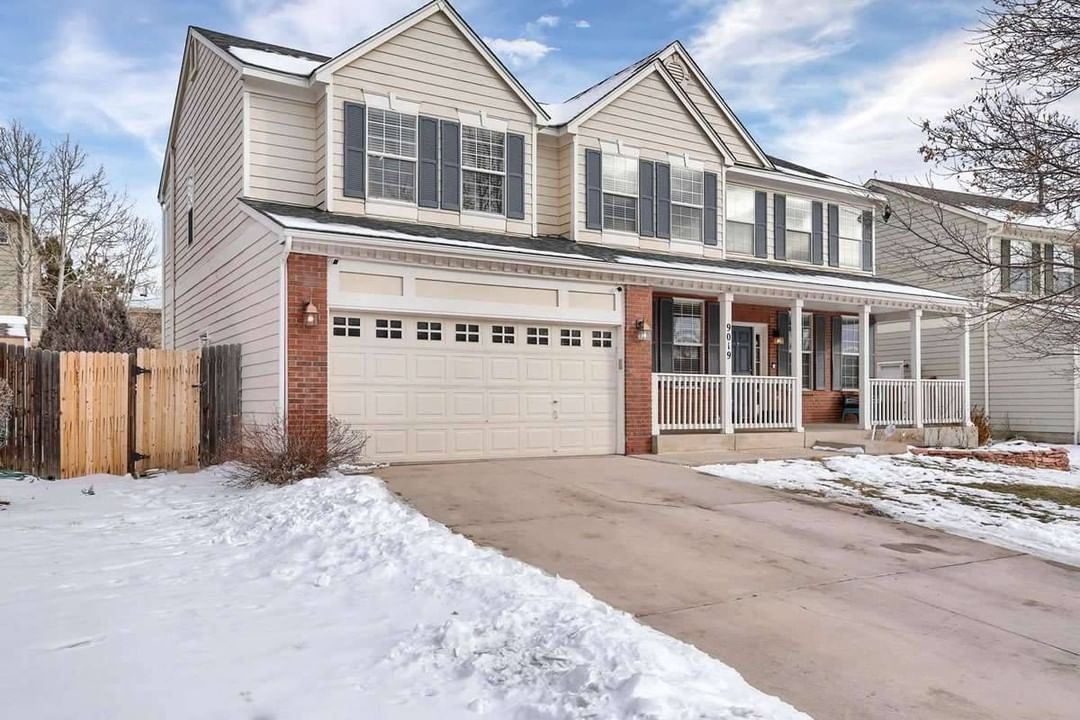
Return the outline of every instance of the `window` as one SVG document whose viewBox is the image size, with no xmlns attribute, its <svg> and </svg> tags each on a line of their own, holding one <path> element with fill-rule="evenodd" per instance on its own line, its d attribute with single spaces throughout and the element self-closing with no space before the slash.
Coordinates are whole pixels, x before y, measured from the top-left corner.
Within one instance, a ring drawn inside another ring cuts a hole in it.
<svg viewBox="0 0 1080 720">
<path fill-rule="evenodd" d="M 416 193 L 417 117 L 379 108 L 368 108 L 368 193 L 370 198 L 415 202 Z"/>
<path fill-rule="evenodd" d="M 802 315 L 801 341 L 802 363 L 802 388 L 809 389 L 813 387 L 813 366 L 814 352 L 813 319 L 812 315 L 808 314 Z"/>
<path fill-rule="evenodd" d="M 681 300 L 675 299 L 673 303 L 672 321 L 673 329 L 673 371 L 679 373 L 698 373 L 702 371 L 703 322 L 703 301 Z"/>
<path fill-rule="evenodd" d="M 361 321 L 359 318 L 348 318 L 340 316 L 335 316 L 332 321 L 333 327 L 333 336 L 340 336 L 359 337 Z"/>
<path fill-rule="evenodd" d="M 548 328 L 530 327 L 527 330 L 527 339 L 526 341 L 528 345 L 536 345 L 547 346 L 549 343 L 549 332 Z"/>
<path fill-rule="evenodd" d="M 727 190 L 725 247 L 728 252 L 747 254 L 752 254 L 754 249 L 754 233 L 756 205 L 755 191 L 748 188 L 734 187 L 729 186 Z"/>
<path fill-rule="evenodd" d="M 514 344 L 515 340 L 515 328 L 511 326 L 492 325 L 492 342 L 496 344 Z"/>
<path fill-rule="evenodd" d="M 612 331 L 592 331 L 592 346 L 595 348 L 608 348 L 612 347 Z"/>
<path fill-rule="evenodd" d="M 683 167 L 671 167 L 671 235 L 673 239 L 702 242 L 702 223 L 704 199 L 704 191 L 703 172 Z"/>
<path fill-rule="evenodd" d="M 1055 292 L 1061 292 L 1073 287 L 1074 281 L 1074 260 L 1072 248 L 1066 247 L 1055 246 L 1053 250 L 1053 259 L 1054 265 L 1053 269 L 1054 285 L 1052 289 Z"/>
<path fill-rule="evenodd" d="M 840 267 L 857 268 L 862 268 L 862 212 L 848 207 L 839 207 L 839 220 L 838 234 L 839 238 L 839 254 L 838 263 Z"/>
<path fill-rule="evenodd" d="M 561 329 L 560 334 L 560 344 L 564 346 L 581 347 L 581 330 Z"/>
<path fill-rule="evenodd" d="M 5 245 L 9 244 L 9 240 L 8 231 L 6 225 L 0 223 L 0 245 Z"/>
<path fill-rule="evenodd" d="M 461 164 L 462 168 L 462 195 L 463 209 L 468 210 L 500 214 L 504 213 L 505 147 L 505 133 L 468 126 L 462 126 Z"/>
<path fill-rule="evenodd" d="M 634 158 L 604 154 L 603 159 L 603 228 L 620 231 L 637 232 L 638 176 L 638 161 Z"/>
<path fill-rule="evenodd" d="M 193 208 L 189 207 L 186 213 L 186 223 L 187 243 L 189 246 L 193 244 L 194 233 L 193 218 Z"/>
<path fill-rule="evenodd" d="M 417 340 L 442 341 L 441 322 L 423 321 L 417 321 Z"/>
<path fill-rule="evenodd" d="M 841 337 L 840 341 L 841 359 L 840 377 L 841 381 L 841 389 L 859 389 L 859 318 L 844 317 L 841 321 Z"/>
<path fill-rule="evenodd" d="M 376 319 L 375 327 L 376 327 L 375 338 L 388 339 L 402 339 L 402 320 Z"/>
<path fill-rule="evenodd" d="M 1033 267 L 1033 246 L 1031 242 L 1013 239 L 1010 243 L 1010 255 L 1009 259 L 1010 275 L 1009 292 L 1021 294 L 1027 294 L 1035 291 L 1033 278 L 1036 274 Z M 1034 246 L 1041 249 L 1040 246 Z"/>
<path fill-rule="evenodd" d="M 811 210 L 811 203 L 808 199 L 788 197 L 786 201 L 786 251 L 788 259 L 807 262 L 811 261 L 811 233 L 812 229 Z"/>
<path fill-rule="evenodd" d="M 455 338 L 456 342 L 466 342 L 475 343 L 479 342 L 479 326 L 475 324 L 468 324 L 458 323 L 455 327 Z"/>
</svg>

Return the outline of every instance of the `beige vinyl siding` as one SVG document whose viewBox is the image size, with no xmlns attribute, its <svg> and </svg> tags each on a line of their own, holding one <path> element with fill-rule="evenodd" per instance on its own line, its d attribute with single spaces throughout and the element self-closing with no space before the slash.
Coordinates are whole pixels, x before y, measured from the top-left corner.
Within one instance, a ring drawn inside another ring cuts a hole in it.
<svg viewBox="0 0 1080 720">
<path fill-rule="evenodd" d="M 706 118 L 714 130 L 720 137 L 739 163 L 755 167 L 763 167 L 762 163 L 750 146 L 741 136 L 733 122 L 729 119 L 719 106 L 691 72 L 687 69 L 685 73 L 685 78 L 681 85 L 694 104 Z"/>
<path fill-rule="evenodd" d="M 161 346 L 166 349 L 173 349 L 173 329 L 174 325 L 173 316 L 175 309 L 173 301 L 174 293 L 174 284 L 172 280 L 174 231 L 175 220 L 174 203 L 174 194 L 171 181 L 166 181 L 162 207 L 163 220 L 162 229 L 162 245 L 161 249 L 162 257 L 161 271 L 162 303 L 161 326 Z"/>
<path fill-rule="evenodd" d="M 309 206 L 315 204 L 317 162 L 316 153 L 319 141 L 314 103 L 251 91 L 248 95 L 249 109 L 249 192 L 252 197 L 273 201 Z"/>
<path fill-rule="evenodd" d="M 10 240 L 5 243 L 0 243 L 0 315 L 22 315 L 19 308 L 17 283 L 18 273 L 16 265 L 15 248 L 14 242 Z M 5 228 L 8 232 L 7 238 L 13 236 L 15 232 L 14 228 Z M 5 222 L 1 219 L 0 226 Z"/>
<path fill-rule="evenodd" d="M 639 151 L 641 159 L 668 162 L 670 155 L 689 155 L 691 159 L 704 164 L 705 170 L 720 175 L 723 171 L 723 157 L 706 133 L 661 77 L 654 71 L 584 122 L 579 128 L 574 171 L 578 179 L 576 204 L 577 239 L 586 242 L 605 242 L 612 235 L 585 229 L 585 203 L 584 154 L 586 149 L 600 149 L 600 141 L 612 142 L 622 140 Z M 658 250 L 666 249 L 669 243 L 652 239 L 636 241 L 633 236 L 620 234 L 616 240 L 623 244 L 636 242 L 642 247 Z M 719 218 L 723 217 L 723 205 L 718 177 L 717 205 Z"/>
<path fill-rule="evenodd" d="M 572 179 L 571 170 L 572 137 L 566 133 L 560 136 L 540 134 L 538 138 L 537 199 L 537 229 L 539 234 L 548 234 L 566 236 L 570 235 Z"/>
<path fill-rule="evenodd" d="M 326 97 L 324 93 L 319 98 L 315 107 L 315 126 L 316 130 L 315 153 L 315 176 L 314 180 L 315 204 L 325 209 L 326 203 L 326 169 L 327 155 L 326 132 Z"/>
<path fill-rule="evenodd" d="M 344 102 L 364 103 L 364 91 L 385 95 L 393 94 L 402 100 L 419 104 L 421 115 L 459 121 L 459 111 L 474 114 L 485 110 L 491 118 L 507 121 L 509 132 L 523 135 L 525 139 L 524 156 L 525 220 L 506 220 L 506 230 L 511 233 L 532 234 L 532 167 L 535 115 L 441 11 L 437 12 L 362 56 L 333 74 L 333 194 L 335 211 L 365 213 L 365 202 L 344 197 L 342 190 Z M 469 215 L 455 212 L 422 210 L 418 216 L 421 222 L 489 229 L 486 225 L 472 220 Z"/>
<path fill-rule="evenodd" d="M 172 233 L 174 284 L 168 293 L 172 303 L 171 329 L 178 349 L 197 348 L 204 333 L 211 344 L 242 343 L 243 412 L 245 416 L 264 420 L 276 411 L 278 397 L 279 283 L 277 269 L 281 251 L 276 239 L 242 211 L 236 198 L 241 194 L 243 182 L 243 87 L 238 71 L 198 42 L 198 73 L 183 91 L 174 144 L 174 174 L 170 201 L 173 212 Z M 187 178 L 194 179 L 194 243 L 187 245 Z"/>
</svg>

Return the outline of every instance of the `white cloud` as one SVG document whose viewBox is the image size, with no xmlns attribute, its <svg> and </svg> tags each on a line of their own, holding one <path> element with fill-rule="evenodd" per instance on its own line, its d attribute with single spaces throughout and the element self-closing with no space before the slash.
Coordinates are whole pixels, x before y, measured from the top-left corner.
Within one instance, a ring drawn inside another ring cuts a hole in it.
<svg viewBox="0 0 1080 720">
<path fill-rule="evenodd" d="M 553 28 L 558 26 L 560 22 L 560 17 L 556 15 L 545 14 L 536 19 L 536 24 L 542 27 Z"/>
<path fill-rule="evenodd" d="M 580 19 L 575 22 L 574 27 L 582 29 L 586 29 L 592 27 L 589 21 L 584 19 Z"/>
<path fill-rule="evenodd" d="M 557 49 L 536 40 L 525 38 L 506 39 L 498 38 L 484 38 L 484 40 L 498 56 L 511 66 L 517 68 L 526 67 L 536 64 L 548 54 Z"/>
<path fill-rule="evenodd" d="M 774 93 L 789 74 L 801 66 L 836 55 L 851 47 L 859 13 L 870 0 L 821 0 L 813 2 L 802 0 L 734 0 L 711 12 L 689 42 L 689 49 L 706 73 L 718 81 L 722 92 L 741 109 L 773 109 L 785 100 Z"/>
<path fill-rule="evenodd" d="M 878 173 L 879 177 L 902 180 L 924 178 L 933 168 L 923 162 L 917 151 L 923 139 L 919 124 L 922 119 L 940 120 L 946 111 L 970 101 L 979 86 L 972 63 L 974 56 L 969 33 L 961 31 L 940 36 L 924 46 L 890 60 L 887 64 L 865 68 L 834 89 L 848 99 L 834 110 L 803 115 L 789 122 L 779 122 L 777 135 L 769 145 L 776 154 L 850 180 L 863 181 Z"/>
</svg>

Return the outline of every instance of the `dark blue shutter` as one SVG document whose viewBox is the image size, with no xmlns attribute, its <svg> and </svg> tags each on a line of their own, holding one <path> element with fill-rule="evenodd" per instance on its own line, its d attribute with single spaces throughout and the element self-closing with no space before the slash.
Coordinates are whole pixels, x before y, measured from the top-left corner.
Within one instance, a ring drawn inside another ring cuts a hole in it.
<svg viewBox="0 0 1080 720">
<path fill-rule="evenodd" d="M 755 214 L 754 237 L 754 257 L 767 258 L 767 207 L 768 197 L 766 192 L 762 191 L 755 191 Z"/>
<path fill-rule="evenodd" d="M 1000 240 L 1000 291 L 1007 294 L 1011 289 L 1011 241 L 1005 237 Z"/>
<path fill-rule="evenodd" d="M 600 151 L 589 149 L 585 149 L 585 190 L 586 228 L 593 230 L 602 230 L 602 155 Z"/>
<path fill-rule="evenodd" d="M 639 235 L 647 237 L 655 236 L 655 171 L 653 162 L 645 160 L 639 160 Z"/>
<path fill-rule="evenodd" d="M 832 389 L 836 391 L 842 390 L 842 328 L 843 322 L 841 316 L 833 316 L 832 321 Z"/>
<path fill-rule="evenodd" d="M 718 246 L 717 219 L 717 194 L 718 188 L 717 177 L 716 173 L 704 172 L 704 199 L 703 240 L 705 245 Z"/>
<path fill-rule="evenodd" d="M 812 223 L 811 236 L 811 259 L 814 264 L 820 265 L 824 263 L 823 252 L 823 206 L 821 202 L 815 201 L 811 203 L 811 219 Z"/>
<path fill-rule="evenodd" d="M 670 172 L 670 165 L 663 163 L 656 163 L 655 167 L 656 183 L 656 234 L 657 238 L 669 239 L 671 235 L 671 210 L 670 191 L 671 187 Z"/>
<path fill-rule="evenodd" d="M 818 314 L 812 315 L 813 323 L 814 345 L 814 389 L 818 390 L 822 390 L 826 389 L 826 367 L 825 363 L 826 351 L 826 333 L 825 316 Z"/>
<path fill-rule="evenodd" d="M 458 123 L 450 121 L 442 120 L 440 124 L 441 146 L 440 172 L 441 176 L 441 208 L 448 210 L 460 210 L 460 128 Z"/>
<path fill-rule="evenodd" d="M 506 138 L 507 148 L 507 177 L 506 216 L 511 219 L 525 219 L 524 160 L 524 136 L 517 134 L 507 134 Z"/>
<path fill-rule="evenodd" d="M 775 259 L 782 260 L 786 260 L 786 195 L 776 193 L 773 198 L 774 208 L 774 255 Z"/>
<path fill-rule="evenodd" d="M 862 222 L 862 267 L 864 271 L 869 271 L 873 270 L 874 257 L 873 256 L 873 230 L 874 214 L 872 210 L 863 211 Z"/>
<path fill-rule="evenodd" d="M 673 372 L 673 298 L 666 297 L 657 299 L 657 317 L 653 319 L 659 339 L 658 360 L 658 372 Z"/>
<path fill-rule="evenodd" d="M 352 103 L 345 103 L 344 108 L 343 180 L 343 193 L 346 197 L 365 198 L 366 128 L 366 114 L 364 105 Z"/>
<path fill-rule="evenodd" d="M 792 340 L 790 337 L 790 314 L 786 311 L 778 311 L 777 316 L 777 332 L 779 337 L 783 339 L 783 344 L 778 345 L 778 375 L 784 377 L 791 375 L 791 354 Z"/>
<path fill-rule="evenodd" d="M 418 206 L 428 208 L 439 208 L 438 165 L 438 119 L 420 116 L 418 120 L 419 126 L 419 144 L 418 155 L 419 159 L 418 178 Z"/>
<path fill-rule="evenodd" d="M 722 374 L 724 369 L 721 350 L 725 329 L 721 323 L 721 304 L 717 302 L 706 302 L 706 341 L 707 345 L 706 366 L 705 373 L 717 375 Z"/>
<path fill-rule="evenodd" d="M 839 209 L 837 205 L 833 204 L 828 204 L 828 238 L 829 256 L 828 265 L 838 268 L 839 264 L 840 249 L 839 244 Z"/>
</svg>

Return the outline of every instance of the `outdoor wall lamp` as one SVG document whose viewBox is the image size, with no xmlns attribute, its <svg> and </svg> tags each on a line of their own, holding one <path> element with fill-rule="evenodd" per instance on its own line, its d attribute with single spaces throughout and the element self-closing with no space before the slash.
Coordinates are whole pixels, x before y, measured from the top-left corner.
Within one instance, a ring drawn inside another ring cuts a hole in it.
<svg viewBox="0 0 1080 720">
<path fill-rule="evenodd" d="M 778 332 L 774 332 L 772 337 L 772 341 L 774 345 L 780 346 L 785 344 L 785 337 Z"/>
<path fill-rule="evenodd" d="M 318 323 L 318 309 L 316 305 L 309 300 L 306 304 L 303 313 L 303 323 L 305 327 L 315 327 Z"/>
<path fill-rule="evenodd" d="M 638 319 L 636 322 L 637 337 L 639 341 L 648 341 L 651 337 L 651 327 L 645 319 Z"/>
</svg>

